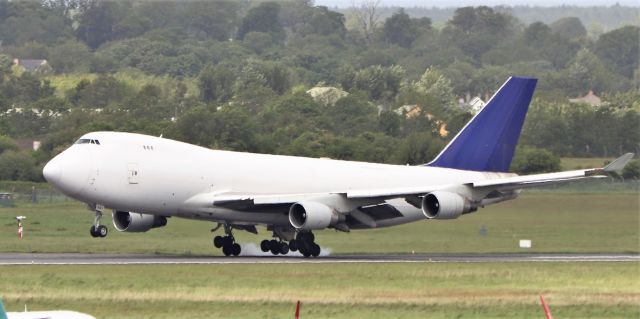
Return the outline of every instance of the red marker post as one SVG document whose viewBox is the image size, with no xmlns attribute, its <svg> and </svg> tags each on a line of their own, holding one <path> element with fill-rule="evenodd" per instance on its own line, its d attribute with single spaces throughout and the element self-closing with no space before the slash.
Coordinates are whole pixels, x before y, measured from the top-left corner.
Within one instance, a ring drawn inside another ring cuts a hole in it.
<svg viewBox="0 0 640 319">
<path fill-rule="evenodd" d="M 549 309 L 542 295 L 540 295 L 540 299 L 546 316 L 546 319 L 553 319 L 553 318 Z"/>
</svg>

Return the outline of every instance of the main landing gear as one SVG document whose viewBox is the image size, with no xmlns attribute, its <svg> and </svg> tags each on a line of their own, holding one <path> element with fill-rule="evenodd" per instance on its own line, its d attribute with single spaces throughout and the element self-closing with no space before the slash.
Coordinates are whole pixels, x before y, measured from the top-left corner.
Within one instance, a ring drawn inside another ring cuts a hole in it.
<svg viewBox="0 0 640 319">
<path fill-rule="evenodd" d="M 286 255 L 290 251 L 299 251 L 304 257 L 315 257 L 319 256 L 321 250 L 319 245 L 314 242 L 315 238 L 312 232 L 298 232 L 295 239 L 290 240 L 288 244 L 282 240 L 263 240 L 260 245 L 262 252 L 271 252 L 274 256 L 279 254 Z"/>
<path fill-rule="evenodd" d="M 90 235 L 95 238 L 101 237 L 102 238 L 106 237 L 108 233 L 108 230 L 106 226 L 100 224 L 102 216 L 103 216 L 103 209 L 105 208 L 100 205 L 96 205 L 94 209 L 95 215 L 94 221 L 94 225 L 91 226 L 90 231 Z"/>
<path fill-rule="evenodd" d="M 224 224 L 225 236 L 215 236 L 213 242 L 213 243 L 216 248 L 222 248 L 222 251 L 225 256 L 238 256 L 241 251 L 241 247 L 235 240 L 233 236 L 231 227 Z"/>
</svg>

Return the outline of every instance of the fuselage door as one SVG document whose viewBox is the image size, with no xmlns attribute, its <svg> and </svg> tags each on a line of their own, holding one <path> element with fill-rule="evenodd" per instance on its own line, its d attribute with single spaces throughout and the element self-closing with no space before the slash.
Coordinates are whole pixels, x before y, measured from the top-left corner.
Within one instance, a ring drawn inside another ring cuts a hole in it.
<svg viewBox="0 0 640 319">
<path fill-rule="evenodd" d="M 139 176 L 138 165 L 135 163 L 130 163 L 127 165 L 128 177 L 128 183 L 131 184 L 137 184 L 139 183 L 139 179 L 138 174 Z"/>
</svg>

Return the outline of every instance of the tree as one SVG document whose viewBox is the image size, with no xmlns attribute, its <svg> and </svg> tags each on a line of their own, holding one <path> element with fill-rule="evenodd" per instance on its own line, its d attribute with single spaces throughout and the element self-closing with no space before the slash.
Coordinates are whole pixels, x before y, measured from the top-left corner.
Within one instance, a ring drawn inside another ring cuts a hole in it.
<svg viewBox="0 0 640 319">
<path fill-rule="evenodd" d="M 435 138 L 433 136 L 430 132 L 419 132 L 417 133 L 413 133 L 403 140 L 397 151 L 395 162 L 402 164 L 413 165 L 418 165 L 431 162 L 440 151 L 443 145 L 443 143 Z"/>
<path fill-rule="evenodd" d="M 233 95 L 233 87 L 235 80 L 235 74 L 227 67 L 223 65 L 215 65 L 209 64 L 201 71 L 198 80 L 201 97 L 203 101 L 208 102 L 214 101 L 225 102 L 229 100 Z"/>
<path fill-rule="evenodd" d="M 103 108 L 112 104 L 123 100 L 130 95 L 130 89 L 123 83 L 112 76 L 106 75 L 100 75 L 95 80 L 91 81 L 84 79 L 79 82 L 76 87 L 67 93 L 67 97 L 74 105 L 92 108 Z"/>
<path fill-rule="evenodd" d="M 17 145 L 16 141 L 9 137 L 0 135 L 0 154 L 4 153 L 6 151 L 18 151 L 19 149 L 18 145 Z"/>
<path fill-rule="evenodd" d="M 34 159 L 28 153 L 12 151 L 10 150 L 0 154 L 0 179 L 5 180 L 18 180 L 39 181 L 39 175 L 36 171 L 36 165 Z"/>
<path fill-rule="evenodd" d="M 232 37 L 232 33 L 235 27 L 238 18 L 239 6 L 239 2 L 233 1 L 217 1 L 213 2 L 207 1 L 194 1 L 192 2 L 186 2 L 187 10 L 184 18 L 188 20 L 187 24 L 190 30 L 188 32 L 192 33 L 196 38 L 215 39 L 219 41 L 226 41 Z M 252 30 L 255 31 L 262 31 L 260 30 Z"/>
<path fill-rule="evenodd" d="M 380 14 L 378 8 L 380 4 L 380 0 L 362 0 L 359 7 L 353 6 L 355 15 L 357 19 L 360 26 L 362 32 L 365 38 L 366 43 L 371 44 L 373 41 L 373 36 L 379 22 Z"/>
<path fill-rule="evenodd" d="M 102 44 L 115 38 L 114 31 L 116 25 L 120 19 L 128 13 L 123 4 L 119 2 L 103 1 L 86 1 L 80 7 L 78 17 L 78 26 L 76 30 L 76 34 L 77 38 L 84 42 L 93 49 L 97 48 Z"/>
<path fill-rule="evenodd" d="M 389 99 L 395 96 L 399 91 L 401 81 L 406 71 L 401 67 L 397 65 L 386 67 L 378 65 L 373 66 L 360 70 L 355 74 L 354 83 L 355 83 L 354 87 L 368 93 L 370 98 L 375 100 L 384 99 Z"/>
<path fill-rule="evenodd" d="M 550 26 L 551 30 L 555 33 L 565 38 L 570 39 L 585 37 L 587 35 L 587 31 L 581 21 L 578 17 L 565 17 L 553 22 Z"/>
<path fill-rule="evenodd" d="M 249 48 L 257 54 L 261 54 L 273 44 L 271 35 L 268 33 L 251 31 L 246 34 L 243 41 L 243 45 Z"/>
<path fill-rule="evenodd" d="M 87 46 L 80 42 L 73 40 L 69 40 L 61 44 L 51 48 L 49 51 L 49 61 L 56 73 L 86 72 L 88 71 L 92 56 Z"/>
<path fill-rule="evenodd" d="M 313 7 L 308 27 L 310 33 L 325 35 L 337 34 L 339 37 L 344 38 L 346 31 L 344 15 L 342 13 L 331 11 L 325 6 L 319 6 L 314 8 Z"/>
<path fill-rule="evenodd" d="M 280 11 L 280 4 L 273 2 L 262 2 L 257 6 L 250 9 L 245 17 L 243 18 L 238 31 L 238 39 L 243 40 L 246 34 L 253 31 L 258 32 L 265 32 L 270 34 L 275 41 L 282 42 L 285 37 L 285 32 L 278 18 Z"/>
<path fill-rule="evenodd" d="M 416 89 L 420 92 L 430 95 L 437 99 L 441 106 L 446 108 L 451 107 L 455 104 L 455 97 L 451 83 L 451 81 L 442 75 L 440 71 L 434 68 L 428 68 L 423 74 L 418 82 L 415 83 Z"/>
<path fill-rule="evenodd" d="M 419 32 L 416 24 L 402 8 L 386 20 L 385 21 L 382 30 L 383 37 L 387 42 L 396 44 L 405 47 L 410 47 L 413 42 L 419 35 Z"/>
<path fill-rule="evenodd" d="M 595 53 L 600 57 L 618 73 L 628 78 L 633 78 L 634 72 L 639 68 L 640 52 L 640 27 L 634 26 L 626 26 L 601 35 L 595 43 Z"/>
</svg>

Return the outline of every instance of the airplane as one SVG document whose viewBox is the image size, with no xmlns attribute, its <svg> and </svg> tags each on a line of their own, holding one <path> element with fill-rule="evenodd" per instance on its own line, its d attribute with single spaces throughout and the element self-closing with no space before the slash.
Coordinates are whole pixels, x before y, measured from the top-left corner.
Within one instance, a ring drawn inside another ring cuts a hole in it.
<svg viewBox="0 0 640 319">
<path fill-rule="evenodd" d="M 0 301 L 0 319 L 95 319 L 95 317 L 82 313 L 71 311 L 60 310 L 52 311 L 40 311 L 32 312 L 26 311 L 26 306 L 24 312 L 6 312 L 3 304 L 1 299 Z"/>
<path fill-rule="evenodd" d="M 321 253 L 312 231 L 327 229 L 342 231 L 387 227 L 428 219 L 455 219 L 489 205 L 517 198 L 522 189 L 603 177 L 607 173 L 620 170 L 635 156 L 628 152 L 605 167 L 521 176 L 508 172 L 537 80 L 533 78 L 511 76 L 486 104 L 430 163 L 418 166 L 396 165 L 214 150 L 165 138 L 122 132 L 94 132 L 83 135 L 71 146 L 50 160 L 43 169 L 45 179 L 63 193 L 84 203 L 96 214 L 89 233 L 94 237 L 107 237 L 107 227 L 101 223 L 103 212 L 110 208 L 114 227 L 121 232 L 144 232 L 166 225 L 169 218 L 184 218 L 219 223 L 212 231 L 223 228 L 225 236 L 215 236 L 212 243 L 227 256 L 241 254 L 241 246 L 235 241 L 233 230 L 242 230 L 257 234 L 257 226 L 265 226 L 274 239 L 261 241 L 261 249 L 274 255 L 297 251 L 306 257 L 317 256 Z"/>
</svg>

